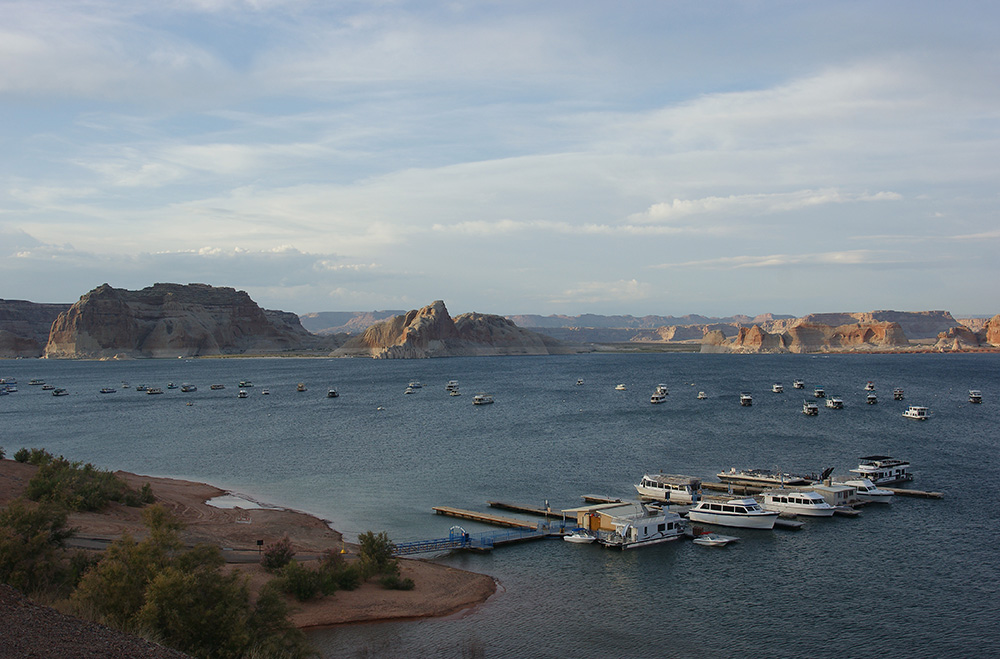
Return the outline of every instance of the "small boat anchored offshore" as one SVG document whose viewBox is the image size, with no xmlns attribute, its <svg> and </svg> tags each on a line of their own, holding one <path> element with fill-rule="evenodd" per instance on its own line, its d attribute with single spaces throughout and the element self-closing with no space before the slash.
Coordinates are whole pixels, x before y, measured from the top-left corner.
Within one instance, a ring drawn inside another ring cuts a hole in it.
<svg viewBox="0 0 1000 659">
<path fill-rule="evenodd" d="M 774 383 L 771 389 L 773 393 L 783 393 L 783 385 L 780 383 Z"/>
<path fill-rule="evenodd" d="M 747 392 L 742 392 L 740 395 L 740 406 L 752 406 L 752 395 Z"/>
<path fill-rule="evenodd" d="M 982 403 L 982 393 L 978 390 L 969 390 L 969 402 L 974 404 L 978 404 Z"/>
<path fill-rule="evenodd" d="M 815 402 L 806 400 L 808 401 L 804 401 L 803 406 L 802 413 L 808 416 L 814 416 L 818 415 L 819 408 Z"/>
<path fill-rule="evenodd" d="M 895 388 L 893 391 L 893 399 L 899 401 L 904 400 L 904 390 L 901 388 Z"/>
<path fill-rule="evenodd" d="M 794 379 L 792 386 L 796 389 L 804 389 L 805 384 L 804 383 L 801 379 L 796 379 L 795 381 Z"/>
<path fill-rule="evenodd" d="M 479 393 L 473 396 L 473 405 L 485 405 L 494 403 L 494 399 L 492 395 L 487 394 L 483 393 Z"/>
<path fill-rule="evenodd" d="M 903 417 L 922 421 L 928 419 L 930 415 L 930 413 L 927 407 L 919 406 L 914 406 L 910 405 L 907 410 L 902 413 Z"/>
<path fill-rule="evenodd" d="M 844 404 L 842 399 L 836 396 L 832 396 L 826 400 L 825 404 L 827 408 L 832 409 L 844 409 Z"/>
<path fill-rule="evenodd" d="M 877 404 L 878 401 L 877 396 L 874 391 L 868 393 L 866 397 L 866 401 L 868 405 L 872 405 Z"/>
</svg>

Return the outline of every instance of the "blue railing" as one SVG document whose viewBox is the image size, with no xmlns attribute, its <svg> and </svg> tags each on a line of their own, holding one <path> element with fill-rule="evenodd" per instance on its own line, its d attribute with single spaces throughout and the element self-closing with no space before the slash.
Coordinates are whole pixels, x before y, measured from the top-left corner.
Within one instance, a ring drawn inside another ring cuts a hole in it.
<svg viewBox="0 0 1000 659">
<path fill-rule="evenodd" d="M 550 531 L 547 525 L 540 524 L 536 529 L 520 529 L 482 532 L 474 534 L 470 534 L 460 527 L 452 527 L 448 537 L 399 543 L 395 543 L 394 556 L 454 550 L 490 551 L 495 545 L 543 537 L 549 535 Z"/>
</svg>

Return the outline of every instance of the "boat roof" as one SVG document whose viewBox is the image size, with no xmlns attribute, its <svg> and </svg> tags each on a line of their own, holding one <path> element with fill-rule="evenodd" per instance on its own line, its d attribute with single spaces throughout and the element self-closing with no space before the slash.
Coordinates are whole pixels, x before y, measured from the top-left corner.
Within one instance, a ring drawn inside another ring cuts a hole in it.
<svg viewBox="0 0 1000 659">
<path fill-rule="evenodd" d="M 682 475 L 668 474 L 664 474 L 645 474 L 642 478 L 661 483 L 665 483 L 683 485 L 701 483 L 701 479 L 694 477 Z"/>
</svg>

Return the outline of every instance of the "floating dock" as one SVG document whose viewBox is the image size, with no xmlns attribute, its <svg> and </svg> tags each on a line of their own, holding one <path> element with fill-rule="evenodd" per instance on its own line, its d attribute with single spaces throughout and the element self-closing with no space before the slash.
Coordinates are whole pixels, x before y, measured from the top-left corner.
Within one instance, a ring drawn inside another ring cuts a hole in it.
<svg viewBox="0 0 1000 659">
<path fill-rule="evenodd" d="M 562 519 L 566 516 L 560 511 L 552 511 L 551 508 L 541 508 L 497 501 L 486 501 L 490 507 L 542 517 L 549 519 Z"/>
<path fill-rule="evenodd" d="M 937 499 L 943 499 L 944 493 L 924 491 L 902 488 L 895 488 L 882 486 L 878 486 L 882 489 L 890 491 L 895 495 L 909 496 L 913 497 Z"/>
<path fill-rule="evenodd" d="M 534 522 L 484 513 L 445 506 L 438 506 L 432 508 L 437 514 L 475 521 L 490 525 L 514 528 L 534 530 L 538 528 L 539 524 Z"/>
<path fill-rule="evenodd" d="M 623 503 L 623 499 L 604 496 L 587 494 L 580 497 L 588 504 L 602 504 Z"/>
</svg>

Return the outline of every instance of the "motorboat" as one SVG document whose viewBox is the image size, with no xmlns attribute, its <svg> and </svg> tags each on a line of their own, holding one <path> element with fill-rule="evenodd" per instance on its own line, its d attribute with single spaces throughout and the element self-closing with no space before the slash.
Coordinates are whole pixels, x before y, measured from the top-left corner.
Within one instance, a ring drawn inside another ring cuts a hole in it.
<svg viewBox="0 0 1000 659">
<path fill-rule="evenodd" d="M 577 382 L 576 380 L 576 385 L 581 386 L 584 384 L 584 379 L 582 378 L 578 378 Z"/>
<path fill-rule="evenodd" d="M 815 402 L 811 401 L 804 401 L 802 411 L 804 415 L 810 416 L 814 416 L 818 415 L 819 408 Z"/>
<path fill-rule="evenodd" d="M 249 395 L 246 389 L 239 389 L 237 397 L 240 398 L 248 398 Z"/>
<path fill-rule="evenodd" d="M 697 399 L 700 400 L 704 400 L 708 398 L 707 394 L 703 391 L 699 391 L 697 395 Z"/>
<path fill-rule="evenodd" d="M 338 391 L 337 393 L 336 389 L 331 387 L 328 391 L 327 393 L 327 397 L 330 398 L 335 398 L 339 396 Z"/>
<path fill-rule="evenodd" d="M 54 388 L 52 391 L 52 395 L 55 396 L 63 396 L 68 395 L 69 392 L 64 388 Z"/>
<path fill-rule="evenodd" d="M 893 492 L 889 490 L 878 488 L 872 481 L 867 478 L 862 478 L 843 481 L 844 485 L 850 486 L 856 489 L 856 498 L 862 502 L 883 503 L 887 504 L 892 502 Z"/>
<path fill-rule="evenodd" d="M 778 511 L 765 511 L 756 500 L 750 497 L 722 501 L 701 501 L 688 512 L 688 519 L 693 522 L 707 523 L 716 525 L 743 528 L 772 529 L 779 514 Z"/>
<path fill-rule="evenodd" d="M 221 384 L 214 384 L 210 385 L 210 390 L 221 390 L 225 389 L 225 385 Z"/>
<path fill-rule="evenodd" d="M 164 394 L 163 389 L 158 387 L 150 387 L 146 389 L 147 395 L 153 395 Z"/>
<path fill-rule="evenodd" d="M 868 380 L 864 388 L 867 391 L 873 391 L 875 390 L 875 386 L 873 382 Z"/>
<path fill-rule="evenodd" d="M 103 394 L 107 394 L 116 393 L 118 389 L 107 387 L 100 389 L 100 393 Z"/>
<path fill-rule="evenodd" d="M 449 391 L 449 395 L 452 396 L 460 396 L 461 394 L 460 390 L 456 388 Z"/>
<path fill-rule="evenodd" d="M 250 381 L 245 380 L 241 380 L 238 385 L 241 388 L 251 388 L 255 385 Z"/>
<path fill-rule="evenodd" d="M 859 458 L 859 464 L 857 468 L 849 470 L 850 472 L 867 479 L 876 485 L 888 485 L 912 481 L 913 475 L 907 471 L 910 466 L 909 462 L 882 455 L 873 455 Z"/>
<path fill-rule="evenodd" d="M 733 536 L 728 536 L 712 533 L 703 533 L 703 534 L 695 536 L 692 542 L 701 546 L 722 547 L 734 542 L 738 541 L 738 538 Z"/>
<path fill-rule="evenodd" d="M 802 490 L 773 490 L 763 493 L 762 507 L 766 510 L 771 510 L 798 515 L 820 517 L 831 517 L 834 513 L 835 507 L 829 504 L 823 496 L 814 491 Z"/>
<path fill-rule="evenodd" d="M 974 404 L 978 404 L 982 403 L 982 393 L 978 390 L 969 390 L 969 402 Z"/>
<path fill-rule="evenodd" d="M 780 383 L 774 383 L 771 389 L 773 393 L 783 393 L 783 385 Z"/>
<path fill-rule="evenodd" d="M 596 540 L 596 536 L 592 535 L 581 529 L 577 529 L 571 534 L 563 537 L 564 541 L 577 544 L 587 544 L 592 543 Z"/>
<path fill-rule="evenodd" d="M 169 389 L 177 389 L 178 387 L 175 383 L 171 382 L 169 382 L 166 388 Z"/>
<path fill-rule="evenodd" d="M 866 401 L 868 405 L 872 405 L 877 404 L 878 400 L 876 395 L 873 391 L 868 393 L 866 397 Z"/>
<path fill-rule="evenodd" d="M 417 393 L 417 389 L 411 386 L 409 386 L 404 390 L 404 394 L 412 394 Z"/>
<path fill-rule="evenodd" d="M 624 391 L 626 390 L 626 386 L 623 384 L 619 384 L 615 386 L 615 390 L 620 391 Z"/>
<path fill-rule="evenodd" d="M 895 388 L 893 391 L 893 399 L 899 401 L 904 400 L 904 390 L 901 388 Z"/>
<path fill-rule="evenodd" d="M 43 384 L 41 387 L 42 390 L 50 391 L 55 389 L 55 386 L 50 384 Z"/>
<path fill-rule="evenodd" d="M 805 382 L 800 379 L 796 379 L 795 381 L 794 379 L 792 386 L 796 389 L 804 389 L 804 383 Z"/>
<path fill-rule="evenodd" d="M 902 416 L 908 418 L 924 421 L 930 417 L 930 413 L 927 407 L 919 406 L 914 406 L 910 405 L 907 410 L 902 413 Z"/>
<path fill-rule="evenodd" d="M 43 385 L 45 384 L 44 380 L 38 379 L 32 379 L 28 382 L 29 386 L 36 386 Z"/>
<path fill-rule="evenodd" d="M 186 393 L 197 391 L 197 386 L 189 384 L 182 384 L 180 391 Z"/>
<path fill-rule="evenodd" d="M 264 395 L 268 395 L 270 394 L 269 389 L 265 388 L 264 387 L 261 391 L 261 394 Z"/>
<path fill-rule="evenodd" d="M 653 404 L 658 404 L 662 403 L 666 401 L 666 394 L 662 393 L 657 390 L 651 395 L 650 402 Z"/>
<path fill-rule="evenodd" d="M 832 468 L 824 471 L 822 475 L 816 476 L 799 475 L 762 469 L 750 469 L 738 470 L 731 468 L 728 472 L 724 471 L 718 473 L 717 476 L 721 482 L 762 487 L 783 487 L 808 485 L 827 477 L 832 473 Z"/>
<path fill-rule="evenodd" d="M 832 396 L 826 400 L 825 406 L 830 409 L 843 409 L 844 405 L 843 401 L 840 397 Z"/>
<path fill-rule="evenodd" d="M 422 388 L 423 385 L 420 382 L 416 381 L 412 381 L 408 383 L 408 387 L 410 388 L 417 389 Z"/>
<path fill-rule="evenodd" d="M 640 496 L 667 503 L 684 504 L 695 503 L 701 499 L 701 480 L 690 476 L 663 474 L 645 474 L 638 484 L 633 485 Z"/>
<path fill-rule="evenodd" d="M 746 392 L 740 393 L 740 406 L 752 406 L 752 395 Z"/>
<path fill-rule="evenodd" d="M 142 384 L 135 386 L 135 391 L 140 392 L 145 392 L 148 388 L 146 385 Z"/>
<path fill-rule="evenodd" d="M 610 518 L 615 529 L 609 533 L 600 533 L 597 539 L 599 543 L 605 546 L 624 550 L 637 547 L 662 543 L 675 540 L 683 535 L 685 527 L 683 519 L 675 512 L 659 510 L 641 505 L 636 512 Z"/>
<path fill-rule="evenodd" d="M 821 387 L 816 387 L 814 390 L 814 397 L 817 398 L 825 398 L 826 396 L 825 390 Z"/>
<path fill-rule="evenodd" d="M 308 390 L 304 384 L 305 383 L 298 383 L 296 387 L 296 391 L 299 392 L 304 392 Z"/>
<path fill-rule="evenodd" d="M 479 394 L 474 395 L 473 402 L 474 405 L 485 405 L 494 403 L 494 399 L 492 395 L 481 393 L 477 393 Z"/>
</svg>

